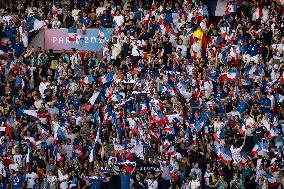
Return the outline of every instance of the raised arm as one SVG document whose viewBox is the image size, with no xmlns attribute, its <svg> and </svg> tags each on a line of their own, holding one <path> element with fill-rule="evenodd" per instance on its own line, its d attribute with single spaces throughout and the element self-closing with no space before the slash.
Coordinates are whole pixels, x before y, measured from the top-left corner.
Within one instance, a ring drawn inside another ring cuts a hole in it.
<svg viewBox="0 0 284 189">
<path fill-rule="evenodd" d="M 134 170 L 135 172 L 136 166 L 137 164 L 135 162 L 135 165 L 132 170 L 130 174 L 133 174 Z"/>
</svg>

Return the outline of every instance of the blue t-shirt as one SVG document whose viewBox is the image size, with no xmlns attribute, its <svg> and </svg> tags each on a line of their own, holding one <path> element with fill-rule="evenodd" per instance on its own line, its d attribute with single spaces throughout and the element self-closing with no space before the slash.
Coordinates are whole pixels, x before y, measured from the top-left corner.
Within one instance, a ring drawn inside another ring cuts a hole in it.
<svg viewBox="0 0 284 189">
<path fill-rule="evenodd" d="M 268 98 L 263 98 L 259 100 L 258 103 L 263 106 L 271 106 L 271 100 Z M 265 107 L 261 107 L 261 110 L 260 108 L 261 113 L 269 113 L 270 111 L 270 109 Z"/>
<path fill-rule="evenodd" d="M 41 185 L 39 184 L 34 184 L 33 189 L 40 189 L 41 187 Z"/>
<path fill-rule="evenodd" d="M 0 183 L 0 189 L 6 189 L 7 188 L 7 184 L 4 182 L 2 183 Z"/>
<path fill-rule="evenodd" d="M 251 56 L 255 56 L 258 55 L 258 48 L 259 48 L 257 44 L 250 44 L 249 47 L 249 53 Z"/>
<path fill-rule="evenodd" d="M 86 18 L 80 18 L 79 22 L 82 24 L 84 24 L 85 26 L 89 26 L 87 25 L 92 24 L 92 22 L 90 18 L 88 17 L 84 17 Z"/>
<path fill-rule="evenodd" d="M 79 109 L 79 107 L 81 104 L 81 103 L 80 99 L 76 99 L 72 100 L 72 103 L 75 108 L 75 109 Z"/>
<path fill-rule="evenodd" d="M 16 27 L 14 26 L 7 26 L 5 29 L 5 35 L 8 36 L 6 37 L 10 39 L 13 38 L 13 34 L 14 36 L 17 32 Z"/>
<path fill-rule="evenodd" d="M 93 182 L 92 183 L 90 189 L 101 189 L 102 181 L 101 179 L 95 179 L 91 181 Z"/>
<path fill-rule="evenodd" d="M 130 182 L 131 174 L 125 174 L 127 175 L 120 174 L 119 175 L 121 182 L 121 189 L 130 189 Z"/>
<path fill-rule="evenodd" d="M 24 52 L 24 45 L 21 43 L 17 43 L 13 45 L 12 48 L 15 49 L 15 55 L 17 58 L 21 56 L 20 55 Z"/>
<path fill-rule="evenodd" d="M 21 188 L 23 183 L 24 183 L 24 179 L 25 180 L 23 176 L 13 176 L 11 179 L 11 183 L 12 189 L 20 189 Z"/>
<path fill-rule="evenodd" d="M 237 111 L 240 113 L 242 113 L 246 111 L 247 107 L 245 103 L 243 102 L 239 102 L 237 106 Z"/>
</svg>

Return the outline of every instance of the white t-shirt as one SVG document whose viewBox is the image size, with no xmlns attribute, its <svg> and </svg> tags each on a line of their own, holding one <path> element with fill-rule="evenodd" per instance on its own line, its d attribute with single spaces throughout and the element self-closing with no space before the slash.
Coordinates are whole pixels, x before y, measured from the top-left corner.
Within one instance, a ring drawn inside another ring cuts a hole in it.
<svg viewBox="0 0 284 189">
<path fill-rule="evenodd" d="M 14 162 L 19 164 L 20 166 L 22 163 L 22 155 L 21 154 L 17 154 L 13 156 Z"/>
<path fill-rule="evenodd" d="M 133 45 L 132 50 L 132 56 L 141 56 L 141 53 L 137 45 Z"/>
<path fill-rule="evenodd" d="M 52 175 L 52 176 L 47 175 L 47 181 L 50 185 L 50 189 L 56 189 L 56 183 L 57 179 L 56 176 Z"/>
<path fill-rule="evenodd" d="M 103 11 L 107 9 L 106 8 L 102 6 L 98 7 L 96 10 L 96 14 L 98 15 L 103 14 Z"/>
<path fill-rule="evenodd" d="M 230 150 L 232 154 L 232 158 L 234 161 L 234 162 L 238 163 L 241 159 L 241 153 L 242 147 L 238 148 L 234 148 L 232 145 L 230 148 Z"/>
<path fill-rule="evenodd" d="M 73 9 L 72 12 L 72 16 L 76 22 L 78 19 L 78 15 L 80 11 L 79 9 Z"/>
<path fill-rule="evenodd" d="M 12 17 L 9 15 L 7 15 L 2 18 L 2 23 L 5 22 L 9 22 L 10 21 Z"/>
<path fill-rule="evenodd" d="M 41 82 L 39 86 L 39 90 L 41 94 L 41 97 L 44 98 L 45 98 L 44 92 L 46 89 L 48 84 L 49 85 L 51 84 L 48 82 Z"/>
<path fill-rule="evenodd" d="M 224 123 L 223 122 L 219 122 L 215 121 L 213 125 L 214 125 L 214 129 L 215 133 L 216 131 L 220 131 L 224 126 Z"/>
<path fill-rule="evenodd" d="M 191 76 L 194 69 L 194 66 L 190 65 L 188 65 L 187 67 L 186 65 L 186 69 L 189 76 L 190 75 Z"/>
<path fill-rule="evenodd" d="M 198 58 L 202 57 L 201 56 L 201 44 L 197 42 L 193 44 L 192 47 L 192 53 L 191 51 L 192 56 L 196 56 Z"/>
<path fill-rule="evenodd" d="M 52 24 L 52 28 L 55 29 L 56 29 L 60 28 L 61 24 L 62 23 L 58 20 L 53 20 L 51 24 Z"/>
<path fill-rule="evenodd" d="M 9 170 L 12 170 L 19 171 L 19 165 L 16 163 L 11 164 L 9 166 Z"/>
<path fill-rule="evenodd" d="M 113 44 L 112 48 L 111 46 L 112 52 L 111 59 L 112 59 L 116 60 L 121 51 L 121 45 L 117 43 L 118 44 Z"/>
<path fill-rule="evenodd" d="M 190 182 L 191 189 L 198 189 L 196 188 L 200 187 L 200 181 L 197 179 Z"/>
<path fill-rule="evenodd" d="M 232 111 L 228 113 L 231 114 L 232 118 L 233 117 L 237 115 L 240 119 L 241 118 L 241 114 L 237 111 Z"/>
<path fill-rule="evenodd" d="M 113 19 L 116 24 L 117 28 L 119 26 L 122 26 L 124 22 L 124 17 L 121 15 L 117 15 L 119 16 L 114 16 L 114 18 Z"/>
<path fill-rule="evenodd" d="M 147 179 L 146 181 L 148 188 L 149 189 L 157 189 L 158 188 L 158 184 L 157 180 L 153 180 Z"/>
<path fill-rule="evenodd" d="M 31 188 L 32 189 L 35 183 L 35 179 L 38 178 L 37 174 L 33 172 L 31 173 L 27 173 L 25 179 L 26 177 L 27 184 L 27 188 Z"/>
<path fill-rule="evenodd" d="M 44 102 L 40 99 L 41 100 L 36 100 L 34 103 L 34 104 L 37 110 L 38 109 L 40 108 L 42 103 Z"/>
<path fill-rule="evenodd" d="M 284 51 L 284 45 L 282 44 L 272 44 L 272 49 L 274 53 L 273 54 L 273 58 L 277 59 L 281 59 L 283 51 Z"/>
<path fill-rule="evenodd" d="M 67 180 L 65 181 L 60 183 L 60 184 L 59 188 L 62 189 L 67 189 L 68 187 L 68 180 L 67 182 L 68 178 L 68 175 L 66 174 L 64 175 L 59 175 L 58 180 L 60 181 Z"/>
<path fill-rule="evenodd" d="M 247 118 L 249 119 L 245 119 L 245 126 L 247 127 L 246 130 L 246 135 L 248 136 L 252 136 L 252 130 L 253 132 L 252 128 L 255 122 L 255 120 L 251 117 Z"/>
<path fill-rule="evenodd" d="M 25 135 L 24 139 L 27 140 L 28 139 L 31 143 L 35 143 L 35 139 L 32 137 L 26 137 Z"/>
<path fill-rule="evenodd" d="M 183 56 L 186 56 L 187 49 L 185 45 L 177 45 L 176 48 L 176 53 L 179 48 L 182 50 L 182 52 L 181 52 Z"/>
</svg>

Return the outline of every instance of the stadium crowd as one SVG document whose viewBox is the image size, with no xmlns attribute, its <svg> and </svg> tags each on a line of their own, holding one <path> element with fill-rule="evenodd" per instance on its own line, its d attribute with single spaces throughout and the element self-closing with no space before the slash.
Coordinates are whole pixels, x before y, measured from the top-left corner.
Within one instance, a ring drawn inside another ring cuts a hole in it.
<svg viewBox="0 0 284 189">
<path fill-rule="evenodd" d="M 0 0 L 1 58 L 0 71 L 0 188 L 23 189 L 89 189 L 226 189 L 277 189 L 284 188 L 283 168 L 284 96 L 283 86 L 284 82 L 284 0 L 229 0 L 223 17 L 214 17 L 207 5 L 210 0 L 145 1 L 141 0 L 102 1 L 82 0 L 64 0 L 60 1 L 36 0 L 26 1 Z M 80 52 L 76 49 L 55 52 L 51 49 L 32 48 L 27 46 L 38 31 L 48 28 L 69 28 L 71 27 L 82 29 L 95 28 L 113 28 L 112 39 L 105 43 L 100 52 Z"/>
</svg>

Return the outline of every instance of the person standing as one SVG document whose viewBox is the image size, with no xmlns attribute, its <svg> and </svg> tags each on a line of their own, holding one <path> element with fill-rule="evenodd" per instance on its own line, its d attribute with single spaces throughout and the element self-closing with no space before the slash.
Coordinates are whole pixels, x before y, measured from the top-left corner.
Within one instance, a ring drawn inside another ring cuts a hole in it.
<svg viewBox="0 0 284 189">
<path fill-rule="evenodd" d="M 122 168 L 121 173 L 118 174 L 114 169 L 114 172 L 120 177 L 121 185 L 121 189 L 130 189 L 130 180 L 131 176 L 135 169 L 135 166 L 129 174 L 126 168 Z"/>
</svg>

